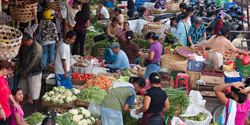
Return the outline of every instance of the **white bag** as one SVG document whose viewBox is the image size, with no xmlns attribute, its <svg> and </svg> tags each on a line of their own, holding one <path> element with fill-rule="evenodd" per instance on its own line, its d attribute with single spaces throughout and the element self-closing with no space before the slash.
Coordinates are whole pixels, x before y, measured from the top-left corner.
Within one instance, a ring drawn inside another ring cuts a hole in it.
<svg viewBox="0 0 250 125">
<path fill-rule="evenodd" d="M 128 21 L 130 30 L 131 30 L 135 31 L 137 26 L 137 20 L 130 20 Z"/>
<path fill-rule="evenodd" d="M 205 106 L 204 106 L 206 102 L 206 100 L 203 100 L 203 98 L 200 92 L 198 91 L 191 90 L 189 94 L 189 98 L 190 104 L 191 105 L 195 107 L 201 107 L 205 108 Z"/>
<path fill-rule="evenodd" d="M 136 114 L 136 109 L 132 109 L 130 112 L 130 116 L 137 119 L 142 118 L 143 114 L 143 112 L 139 113 L 139 115 Z M 141 105 L 138 109 L 142 107 Z"/>
<path fill-rule="evenodd" d="M 188 125 L 186 124 L 178 117 L 173 117 L 171 121 L 171 125 Z"/>
<path fill-rule="evenodd" d="M 147 22 L 147 21 L 142 19 L 138 19 L 137 21 L 137 25 L 135 30 L 134 31 L 134 32 L 139 33 L 141 33 L 145 22 Z"/>
<path fill-rule="evenodd" d="M 196 121 L 190 120 L 185 118 L 184 124 L 185 123 L 189 125 L 209 125 L 211 121 L 212 117 L 211 113 L 207 110 L 203 108 L 199 108 L 198 106 L 199 112 L 200 113 L 206 116 L 206 119 L 202 121 Z M 191 112 L 190 114 L 192 114 Z"/>
</svg>

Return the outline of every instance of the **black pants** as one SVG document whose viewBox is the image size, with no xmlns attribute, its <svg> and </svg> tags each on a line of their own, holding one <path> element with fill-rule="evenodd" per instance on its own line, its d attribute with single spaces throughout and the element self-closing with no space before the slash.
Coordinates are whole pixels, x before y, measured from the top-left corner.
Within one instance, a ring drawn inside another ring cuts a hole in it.
<svg viewBox="0 0 250 125">
<path fill-rule="evenodd" d="M 74 30 L 74 31 L 76 34 L 76 39 L 74 43 L 73 48 L 72 55 L 77 55 L 78 53 L 77 54 L 78 50 L 78 44 L 80 44 L 80 54 L 78 55 L 85 56 L 83 55 L 84 53 L 84 47 L 86 32 L 84 31 L 78 30 Z"/>
<path fill-rule="evenodd" d="M 94 23 L 95 23 L 99 20 L 109 20 L 106 18 L 102 15 L 98 16 L 97 14 L 94 19 Z"/>
<path fill-rule="evenodd" d="M 9 125 L 9 121 L 11 120 L 12 116 L 11 115 L 7 118 L 6 118 L 5 122 L 4 119 L 0 119 L 0 125 Z"/>
<path fill-rule="evenodd" d="M 134 4 L 133 0 L 129 0 L 127 1 L 128 9 L 129 10 L 127 14 L 128 14 L 129 18 L 132 18 L 134 15 L 134 10 L 135 2 Z"/>
<path fill-rule="evenodd" d="M 102 35 L 95 36 L 94 39 L 95 42 L 98 42 L 105 39 L 105 38 L 107 38 L 102 36 L 106 34 L 102 34 Z M 110 42 L 111 42 L 113 38 L 108 37 Z"/>
</svg>

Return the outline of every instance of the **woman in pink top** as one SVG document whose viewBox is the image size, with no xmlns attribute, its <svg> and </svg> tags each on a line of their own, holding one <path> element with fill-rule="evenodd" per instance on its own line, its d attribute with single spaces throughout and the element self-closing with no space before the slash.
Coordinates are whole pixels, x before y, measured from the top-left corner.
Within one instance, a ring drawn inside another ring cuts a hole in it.
<svg viewBox="0 0 250 125">
<path fill-rule="evenodd" d="M 237 102 L 236 107 L 237 108 L 236 112 L 235 121 L 235 125 L 244 125 L 244 123 L 250 108 L 250 87 L 244 88 L 244 84 L 240 82 L 236 82 L 236 83 L 225 84 L 214 87 L 214 91 L 218 99 L 226 106 L 229 100 L 222 91 L 227 88 L 230 87 L 231 87 L 231 94 L 235 101 Z"/>
<path fill-rule="evenodd" d="M 117 38 L 122 38 L 124 42 L 125 40 L 126 42 L 126 36 L 125 35 L 128 30 L 129 32 L 129 23 L 128 22 L 124 22 L 123 27 L 123 29 L 120 29 L 117 35 Z M 120 41 L 119 40 L 119 42 L 120 42 Z"/>
<path fill-rule="evenodd" d="M 12 93 L 13 96 L 15 100 L 18 105 L 18 111 L 14 110 L 14 106 L 12 104 L 10 108 L 12 113 L 12 117 L 10 121 L 10 124 L 8 125 L 28 125 L 23 119 L 24 113 L 22 109 L 19 104 L 19 101 L 20 103 L 23 99 L 23 93 L 21 89 L 19 88 L 13 88 Z"/>
</svg>

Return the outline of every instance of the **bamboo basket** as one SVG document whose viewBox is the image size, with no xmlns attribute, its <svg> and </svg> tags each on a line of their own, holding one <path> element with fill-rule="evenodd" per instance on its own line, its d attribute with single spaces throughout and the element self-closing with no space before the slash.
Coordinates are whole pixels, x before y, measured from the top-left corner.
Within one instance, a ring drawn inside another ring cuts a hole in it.
<svg viewBox="0 0 250 125">
<path fill-rule="evenodd" d="M 194 53 L 196 53 L 194 50 L 188 47 L 184 46 L 179 46 L 175 48 L 176 53 L 186 58 L 190 58 L 189 57 L 182 54 L 178 52 L 178 50 L 185 49 L 189 52 Z"/>
<path fill-rule="evenodd" d="M 49 6 L 48 8 L 54 10 L 55 11 L 59 11 L 61 8 L 61 1 L 54 1 L 52 2 L 48 2 Z"/>
<path fill-rule="evenodd" d="M 84 102 L 78 99 L 76 101 L 76 106 L 81 107 L 88 108 L 88 107 L 90 103 L 91 102 Z"/>
<path fill-rule="evenodd" d="M 50 102 L 42 102 L 42 106 L 46 107 L 44 106 L 46 106 L 48 111 L 52 110 L 53 111 L 57 113 L 58 114 L 63 114 L 67 112 L 71 109 L 72 109 L 73 105 L 74 107 L 75 102 L 73 100 L 73 102 L 65 104 L 54 104 Z"/>
<path fill-rule="evenodd" d="M 106 48 L 99 48 L 93 47 L 92 50 L 92 56 L 97 57 L 104 57 L 105 52 Z"/>
<path fill-rule="evenodd" d="M 175 50 L 173 51 L 170 50 L 171 48 L 169 45 L 167 50 L 165 46 L 165 49 L 164 47 L 163 54 L 177 54 Z"/>
<path fill-rule="evenodd" d="M 171 2 L 167 2 L 165 3 L 167 12 L 170 13 L 175 12 L 179 12 L 180 11 L 179 4 L 183 2 L 179 2 L 169 1 Z"/>
<path fill-rule="evenodd" d="M 33 14 L 32 16 L 32 11 L 30 10 L 34 9 L 36 14 L 37 12 L 37 4 L 39 3 L 32 1 L 18 1 L 14 2 L 11 2 L 9 5 L 10 13 L 12 20 L 16 21 L 25 20 L 29 20 L 34 19 Z"/>
<path fill-rule="evenodd" d="M 159 39 L 164 39 L 164 41 L 166 36 L 164 32 L 165 30 L 165 25 L 164 23 L 154 22 L 146 22 L 145 24 L 144 22 L 143 31 L 142 29 L 143 36 L 147 36 L 145 35 L 150 32 L 155 32 L 159 37 Z"/>
<path fill-rule="evenodd" d="M 184 71 L 184 73 L 187 69 L 188 63 L 188 58 L 186 58 L 177 54 L 165 54 L 161 56 L 161 68 L 167 68 L 178 71 Z"/>
<path fill-rule="evenodd" d="M 22 38 L 23 36 L 21 31 L 15 28 L 4 25 L 0 25 L 0 53 L 1 59 L 5 59 L 3 60 L 15 58 L 18 54 L 19 49 L 21 45 Z"/>
</svg>

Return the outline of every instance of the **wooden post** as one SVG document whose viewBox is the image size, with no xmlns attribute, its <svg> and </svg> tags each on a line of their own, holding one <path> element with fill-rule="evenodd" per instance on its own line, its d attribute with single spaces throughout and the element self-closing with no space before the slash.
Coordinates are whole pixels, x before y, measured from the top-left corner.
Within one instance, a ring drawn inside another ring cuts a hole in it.
<svg viewBox="0 0 250 125">
<path fill-rule="evenodd" d="M 249 8 L 250 4 L 249 6 L 249 0 L 245 0 L 247 1 L 247 16 L 246 14 L 247 18 L 248 30 L 249 31 L 250 31 L 249 24 L 250 26 L 249 21 L 249 12 L 250 6 Z"/>
<path fill-rule="evenodd" d="M 2 7 L 2 0 L 0 0 L 0 24 L 1 26 L 3 22 L 2 17 L 2 10 L 3 12 Z"/>
</svg>

